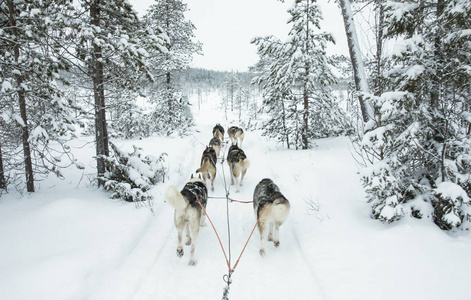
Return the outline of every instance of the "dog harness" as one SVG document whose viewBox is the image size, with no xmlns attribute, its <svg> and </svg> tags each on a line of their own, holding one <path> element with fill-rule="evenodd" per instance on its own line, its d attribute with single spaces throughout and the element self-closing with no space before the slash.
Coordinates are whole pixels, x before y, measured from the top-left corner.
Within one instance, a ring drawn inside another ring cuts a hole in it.
<svg viewBox="0 0 471 300">
<path fill-rule="evenodd" d="M 184 187 L 181 192 L 181 194 L 185 196 L 189 201 L 190 205 L 197 205 L 197 200 L 199 200 L 203 206 L 207 203 L 207 198 L 208 192 L 206 187 L 204 183 L 200 182 L 196 181 L 198 182 L 188 182 Z"/>
</svg>

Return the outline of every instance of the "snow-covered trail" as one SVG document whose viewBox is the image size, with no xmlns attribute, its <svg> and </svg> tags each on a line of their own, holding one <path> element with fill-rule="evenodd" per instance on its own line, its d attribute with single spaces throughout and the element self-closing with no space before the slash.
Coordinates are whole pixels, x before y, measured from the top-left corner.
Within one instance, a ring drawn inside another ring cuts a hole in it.
<svg viewBox="0 0 471 300">
<path fill-rule="evenodd" d="M 181 259 L 176 256 L 177 235 L 173 223 L 173 209 L 161 200 L 163 187 L 157 196 L 155 209 L 158 213 L 150 224 L 147 232 L 141 236 L 141 240 L 114 276 L 108 277 L 105 283 L 90 299 L 114 298 L 119 299 L 212 299 L 221 297 L 225 283 L 222 278 L 228 271 L 226 261 L 213 229 L 208 221 L 206 227 L 201 228 L 196 247 L 197 267 L 188 266 L 188 246 L 183 249 L 187 252 Z M 299 235 L 293 222 L 288 221 L 281 229 L 281 245 L 277 250 L 271 242 L 267 246 L 267 255 L 263 259 L 259 254 L 259 235 L 256 229 L 232 277 L 233 282 L 229 295 L 235 299 L 285 299 L 289 297 L 323 299 L 314 269 L 307 260 L 297 240 Z M 281 180 L 283 170 L 266 155 L 270 150 L 257 134 L 246 132 L 243 148 L 251 162 L 244 184 L 238 194 L 230 183 L 228 164 L 219 162 L 214 192 L 209 192 L 209 197 L 224 197 L 228 187 L 231 198 L 250 202 L 256 184 L 265 177 L 273 178 L 276 182 Z M 252 205 L 234 202 L 227 204 L 225 200 L 210 198 L 208 203 L 207 212 L 214 224 L 233 267 L 241 252 L 256 222 Z M 182 163 L 178 168 L 179 177 L 172 176 L 169 183 L 181 188 L 199 165 L 201 155 L 212 134 L 212 129 L 216 123 L 222 123 L 226 130 L 230 124 L 219 118 L 217 110 L 208 108 L 195 114 L 198 131 L 186 138 L 187 142 L 182 142 L 181 151 L 179 159 Z M 130 286 L 130 280 L 136 281 L 135 288 L 129 291 L 129 297 L 123 297 L 123 291 L 116 291 L 111 288 L 117 281 Z M 228 237 L 227 210 L 229 208 L 230 240 L 230 250 Z M 228 146 L 221 155 L 225 156 Z M 295 207 L 300 203 L 293 203 Z M 138 272 L 139 276 L 132 275 Z M 295 208 L 293 214 L 297 213 Z"/>
<path fill-rule="evenodd" d="M 200 231 L 196 248 L 197 266 L 189 266 L 188 245 L 184 248 L 187 252 L 183 258 L 176 257 L 177 234 L 173 220 L 173 210 L 164 200 L 163 196 L 169 183 L 181 189 L 199 165 L 204 146 L 210 140 L 213 126 L 218 122 L 226 128 L 237 124 L 236 117 L 227 121 L 218 108 L 219 97 L 212 95 L 199 110 L 194 108 L 196 130 L 188 137 L 155 137 L 131 141 L 114 141 L 118 147 L 131 150 L 134 143 L 147 153 L 157 155 L 167 151 L 168 181 L 153 188 L 155 215 L 147 209 L 135 209 L 135 205 L 108 198 L 109 194 L 87 184 L 87 178 L 74 168 L 66 170 L 66 181 L 50 179 L 42 183 L 38 192 L 23 198 L 12 192 L 0 197 L 0 298 L 11 300 L 35 299 L 94 300 L 221 299 L 225 283 L 222 278 L 228 271 L 224 256 L 209 222 Z M 319 146 L 308 151 L 277 149 L 275 142 L 262 138 L 259 131 L 248 131 L 242 147 L 252 163 L 240 192 L 230 189 L 231 199 L 252 200 L 253 189 L 261 179 L 268 177 L 274 180 L 291 203 L 290 216 L 280 230 L 280 248 L 267 243 L 266 257 L 259 256 L 259 236 L 257 228 L 232 276 L 229 299 L 272 299 L 387 300 L 391 299 L 464 300 L 469 298 L 471 260 L 467 259 L 471 250 L 471 237 L 464 232 L 444 233 L 429 220 L 404 219 L 394 224 L 382 224 L 369 217 L 370 210 L 359 182 L 357 170 L 348 148 L 349 140 L 343 137 L 315 141 Z M 256 221 L 251 204 L 228 203 L 223 199 L 209 198 L 207 209 L 228 254 L 227 205 L 229 209 L 231 265 L 235 263 Z M 76 157 L 87 165 L 87 172 L 94 174 L 94 144 L 77 147 Z M 222 196 L 226 194 L 222 174 L 224 169 L 226 183 L 230 182 L 228 167 L 219 163 L 215 189 L 209 196 Z"/>
</svg>

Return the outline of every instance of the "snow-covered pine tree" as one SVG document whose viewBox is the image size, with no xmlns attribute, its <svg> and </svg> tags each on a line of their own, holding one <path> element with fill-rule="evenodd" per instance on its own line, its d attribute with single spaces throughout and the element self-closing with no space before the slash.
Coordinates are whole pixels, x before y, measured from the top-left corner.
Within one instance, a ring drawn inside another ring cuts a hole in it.
<svg viewBox="0 0 471 300">
<path fill-rule="evenodd" d="M 363 146 L 374 158 L 374 164 L 366 169 L 363 175 L 363 182 L 373 206 L 373 216 L 381 220 L 390 222 L 398 219 L 405 215 L 410 215 L 420 218 L 431 218 L 441 228 L 446 230 L 468 226 L 470 219 L 470 208 L 471 142 L 469 136 L 469 117 L 470 75 L 469 71 L 471 53 L 469 45 L 471 35 L 467 33 L 471 27 L 469 19 L 471 8 L 469 1 L 437 1 L 416 1 L 389 2 L 385 8 L 386 32 L 388 37 L 398 38 L 399 42 L 393 55 L 395 66 L 389 72 L 389 76 L 397 92 L 384 94 L 378 97 L 372 97 L 376 107 L 376 120 L 369 124 L 369 133 L 365 135 Z"/>
<path fill-rule="evenodd" d="M 121 89 L 136 90 L 140 88 L 139 79 L 145 75 L 149 81 L 153 79 L 149 69 L 148 61 L 149 57 L 145 45 L 151 45 L 157 51 L 167 51 L 163 46 L 167 38 L 159 31 L 154 31 L 150 28 L 145 28 L 130 4 L 127 0 L 78 0 L 80 5 L 78 9 L 76 27 L 78 33 L 76 37 L 77 44 L 74 56 L 77 68 L 74 70 L 81 75 L 86 87 L 90 90 L 90 95 L 94 100 L 96 149 L 97 159 L 97 177 L 102 179 L 105 172 L 105 157 L 109 155 L 109 140 L 107 116 L 107 92 Z"/>
<path fill-rule="evenodd" d="M 0 32 L 0 62 L 2 87 L 0 93 L 2 113 L 2 136 L 6 138 L 1 141 L 3 157 L 7 162 L 5 171 L 13 182 L 18 178 L 16 174 L 26 174 L 26 190 L 33 193 L 35 177 L 52 172 L 61 177 L 60 167 L 71 163 L 71 160 L 64 160 L 63 156 L 71 156 L 64 144 L 74 129 L 72 125 L 75 121 L 72 109 L 73 103 L 63 100 L 61 86 L 68 83 L 63 74 L 71 66 L 64 58 L 64 45 L 69 38 L 72 4 L 66 1 L 51 1 L 29 0 L 13 1 L 9 0 L 0 2 L 2 25 Z M 23 146 L 23 158 L 18 160 L 17 147 L 20 142 Z M 19 170 L 18 166 L 24 166 L 24 171 Z"/>
<path fill-rule="evenodd" d="M 289 107 L 291 111 L 287 116 L 286 126 L 292 126 L 289 130 L 284 129 L 280 132 L 280 136 L 286 136 L 287 132 L 293 132 L 295 137 L 290 139 L 295 147 L 305 149 L 310 148 L 310 139 L 337 135 L 343 132 L 347 127 L 345 115 L 340 109 L 332 95 L 331 85 L 336 82 L 331 70 L 331 61 L 326 54 L 327 43 L 334 42 L 333 37 L 327 33 L 316 33 L 316 30 L 320 30 L 321 11 L 315 0 L 297 0 L 294 7 L 288 11 L 291 16 L 288 22 L 292 27 L 289 33 L 289 42 L 280 42 L 274 38 L 256 39 L 252 42 L 258 46 L 258 52 L 262 60 L 266 59 L 270 63 L 266 66 L 265 73 L 256 80 L 263 84 L 264 92 L 272 101 L 280 101 L 280 96 L 292 96 L 291 100 L 283 99 L 282 110 L 277 109 L 273 118 L 278 118 L 278 113 Z M 275 102 L 272 105 L 279 105 Z"/>
<path fill-rule="evenodd" d="M 150 101 L 156 104 L 155 109 L 153 113 L 156 117 L 165 116 L 165 120 L 156 121 L 161 125 L 154 129 L 159 133 L 168 135 L 174 132 L 185 132 L 187 128 L 192 125 L 192 118 L 186 118 L 182 117 L 186 105 L 182 101 L 182 91 L 175 79 L 177 72 L 187 69 L 192 60 L 193 55 L 201 52 L 202 46 L 200 42 L 194 41 L 195 36 L 193 32 L 196 28 L 191 21 L 185 19 L 184 13 L 188 10 L 187 5 L 180 0 L 155 0 L 154 4 L 150 6 L 144 18 L 147 27 L 155 31 L 161 29 L 168 35 L 168 39 L 165 44 L 166 50 L 164 53 L 150 49 L 148 51 L 151 55 L 151 69 L 156 81 L 151 88 Z"/>
</svg>

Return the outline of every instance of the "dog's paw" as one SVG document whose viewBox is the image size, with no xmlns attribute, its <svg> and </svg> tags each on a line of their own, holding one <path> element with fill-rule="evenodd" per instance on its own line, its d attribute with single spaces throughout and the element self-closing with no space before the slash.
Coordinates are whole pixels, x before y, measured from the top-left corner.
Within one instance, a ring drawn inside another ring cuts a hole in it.
<svg viewBox="0 0 471 300">
<path fill-rule="evenodd" d="M 190 260 L 189 263 L 190 266 L 196 266 L 197 261 L 195 260 Z"/>
<path fill-rule="evenodd" d="M 279 241 L 275 241 L 274 244 L 275 247 L 279 247 L 280 246 L 280 242 Z"/>
<path fill-rule="evenodd" d="M 265 250 L 264 249 L 260 249 L 259 253 L 263 258 L 265 255 Z"/>
<path fill-rule="evenodd" d="M 191 239 L 190 237 L 189 240 L 188 238 L 185 244 L 186 245 L 188 246 L 191 245 L 192 240 Z"/>
<path fill-rule="evenodd" d="M 201 224 L 200 222 L 200 227 L 205 227 L 206 225 L 205 221 L 204 223 L 203 221 Z"/>
<path fill-rule="evenodd" d="M 273 240 L 273 236 L 268 235 L 270 236 L 268 236 L 268 241 L 272 242 Z"/>
<path fill-rule="evenodd" d="M 177 255 L 178 257 L 182 257 L 184 254 L 184 252 L 182 248 L 177 248 Z"/>
</svg>

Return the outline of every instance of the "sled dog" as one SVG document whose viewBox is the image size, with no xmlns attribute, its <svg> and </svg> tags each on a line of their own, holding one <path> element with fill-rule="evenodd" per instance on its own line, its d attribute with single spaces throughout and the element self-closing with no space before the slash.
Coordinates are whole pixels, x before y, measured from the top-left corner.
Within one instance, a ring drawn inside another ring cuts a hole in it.
<svg viewBox="0 0 471 300">
<path fill-rule="evenodd" d="M 217 137 L 213 137 L 210 141 L 208 145 L 214 149 L 216 153 L 216 157 L 219 157 L 220 153 L 221 144 L 221 140 Z"/>
<path fill-rule="evenodd" d="M 187 239 L 186 240 L 186 245 L 191 245 L 189 265 L 196 265 L 195 252 L 195 246 L 199 231 L 199 227 L 204 225 L 204 213 L 198 201 L 206 208 L 207 202 L 207 188 L 200 176 L 197 178 L 192 176 L 190 180 L 180 192 L 174 185 L 168 187 L 166 193 L 166 201 L 175 209 L 174 220 L 175 226 L 178 232 L 177 256 L 181 258 L 184 254 L 182 243 L 182 238 L 183 230 L 185 229 Z"/>
<path fill-rule="evenodd" d="M 224 134 L 225 132 L 223 127 L 218 123 L 217 123 L 213 129 L 213 137 L 217 137 L 218 138 L 222 141 L 224 141 Z"/>
<path fill-rule="evenodd" d="M 227 162 L 229 166 L 231 175 L 231 184 L 236 186 L 236 192 L 239 192 L 239 187 L 242 186 L 242 182 L 247 171 L 250 166 L 250 162 L 242 149 L 241 149 L 236 145 L 232 145 L 229 149 L 227 157 Z M 238 179 L 240 175 L 240 180 Z"/>
<path fill-rule="evenodd" d="M 242 143 L 244 139 L 245 135 L 244 131 L 240 128 L 236 126 L 233 126 L 228 129 L 228 133 L 229 137 L 231 140 L 232 144 L 236 144 L 240 148 L 242 147 Z"/>
<path fill-rule="evenodd" d="M 258 183 L 254 191 L 253 202 L 254 210 L 257 220 L 259 220 L 258 227 L 261 240 L 259 252 L 261 256 L 265 256 L 265 247 L 267 231 L 268 229 L 268 241 L 273 241 L 276 248 L 280 245 L 279 236 L 279 228 L 288 217 L 290 209 L 290 203 L 280 192 L 279 188 L 271 179 L 265 178 Z M 266 206 L 264 210 L 262 209 Z"/>
<path fill-rule="evenodd" d="M 208 178 L 211 180 L 211 190 L 214 191 L 214 182 L 216 175 L 216 168 L 217 158 L 215 150 L 211 147 L 206 147 L 206 148 L 203 153 L 202 156 L 200 167 L 195 171 L 202 174 L 203 176 L 203 180 L 205 183 Z"/>
</svg>

